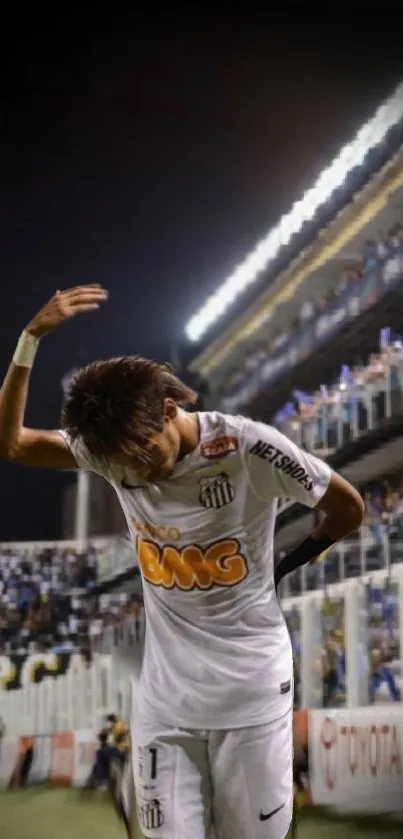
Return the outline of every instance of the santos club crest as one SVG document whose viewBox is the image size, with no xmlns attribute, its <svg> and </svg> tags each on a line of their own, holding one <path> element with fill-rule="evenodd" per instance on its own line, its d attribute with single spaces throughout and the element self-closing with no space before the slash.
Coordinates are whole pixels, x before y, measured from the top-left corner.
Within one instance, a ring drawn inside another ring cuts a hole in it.
<svg viewBox="0 0 403 839">
<path fill-rule="evenodd" d="M 202 506 L 208 509 L 212 508 L 219 509 L 227 505 L 233 501 L 235 496 L 234 488 L 230 482 L 229 477 L 224 471 L 219 474 L 201 479 L 200 482 L 199 501 Z"/>
</svg>

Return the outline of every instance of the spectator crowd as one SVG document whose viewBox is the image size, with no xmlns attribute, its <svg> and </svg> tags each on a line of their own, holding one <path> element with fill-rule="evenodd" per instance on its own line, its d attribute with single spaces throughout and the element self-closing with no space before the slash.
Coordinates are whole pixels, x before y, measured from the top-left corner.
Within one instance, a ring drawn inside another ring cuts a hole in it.
<svg viewBox="0 0 403 839">
<path fill-rule="evenodd" d="M 297 443 L 310 451 L 326 456 L 356 438 L 379 426 L 384 419 L 395 416 L 403 410 L 403 340 L 398 336 L 394 336 L 388 327 L 381 330 L 379 352 L 372 353 L 367 363 L 351 367 L 342 364 L 339 378 L 330 385 L 321 385 L 320 389 L 311 394 L 298 390 L 293 390 L 292 397 L 273 419 L 273 424 Z"/>
<path fill-rule="evenodd" d="M 32 544 L 26 551 L 10 548 L 0 550 L 0 654 L 17 654 L 79 652 L 89 657 L 105 626 L 117 625 L 123 615 L 132 616 L 135 622 L 139 620 L 139 598 L 126 592 L 112 592 L 104 594 L 96 594 L 97 578 L 97 551 L 93 548 L 82 554 L 72 549 L 54 548 L 36 550 Z"/>
</svg>

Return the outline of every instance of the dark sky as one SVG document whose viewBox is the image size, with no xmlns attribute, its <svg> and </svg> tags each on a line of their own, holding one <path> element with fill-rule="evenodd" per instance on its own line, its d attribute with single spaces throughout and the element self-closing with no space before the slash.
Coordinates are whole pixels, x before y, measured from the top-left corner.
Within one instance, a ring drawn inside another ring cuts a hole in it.
<svg viewBox="0 0 403 839">
<path fill-rule="evenodd" d="M 274 4 L 239 4 L 189 3 L 186 11 L 171 11 L 168 17 L 136 15 L 124 21 L 68 21 L 61 18 L 58 25 L 33 23 L 31 32 L 8 32 L 9 55 L 1 118 L 1 225 L 0 258 L 2 290 L 0 351 L 4 373 L 21 330 L 35 311 L 58 288 L 100 280 L 110 291 L 110 302 L 101 313 L 75 322 L 43 341 L 33 377 L 27 422 L 39 426 L 57 426 L 61 400 L 60 378 L 73 364 L 100 356 L 136 352 L 168 358 L 170 344 L 182 338 L 185 322 L 205 298 L 312 181 L 326 163 L 373 112 L 403 75 L 399 34 L 390 10 L 381 21 L 379 9 L 368 24 L 367 6 L 359 3 L 354 24 L 351 4 L 334 17 L 319 19 L 311 4 L 282 4 L 283 19 L 273 17 Z M 60 535 L 60 491 L 70 477 L 3 464 L 0 468 L 1 495 L 0 538 L 53 538 Z"/>
</svg>

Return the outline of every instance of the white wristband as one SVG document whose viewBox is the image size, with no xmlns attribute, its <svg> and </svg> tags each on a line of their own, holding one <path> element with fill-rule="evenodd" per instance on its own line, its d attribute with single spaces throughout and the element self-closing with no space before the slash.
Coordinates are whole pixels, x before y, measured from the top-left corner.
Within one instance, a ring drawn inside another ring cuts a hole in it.
<svg viewBox="0 0 403 839">
<path fill-rule="evenodd" d="M 13 363 L 18 366 L 32 369 L 39 343 L 39 339 L 24 330 L 20 337 L 13 356 Z"/>
</svg>

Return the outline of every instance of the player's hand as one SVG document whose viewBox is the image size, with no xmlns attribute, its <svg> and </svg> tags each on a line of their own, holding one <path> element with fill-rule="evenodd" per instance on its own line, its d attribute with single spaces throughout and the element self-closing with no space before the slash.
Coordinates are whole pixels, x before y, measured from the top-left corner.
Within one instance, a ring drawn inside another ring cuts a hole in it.
<svg viewBox="0 0 403 839">
<path fill-rule="evenodd" d="M 34 317 L 26 327 L 26 331 L 38 338 L 42 337 L 77 315 L 97 310 L 108 297 L 108 292 L 98 284 L 79 286 L 63 291 L 57 291 L 53 296 Z"/>
</svg>

